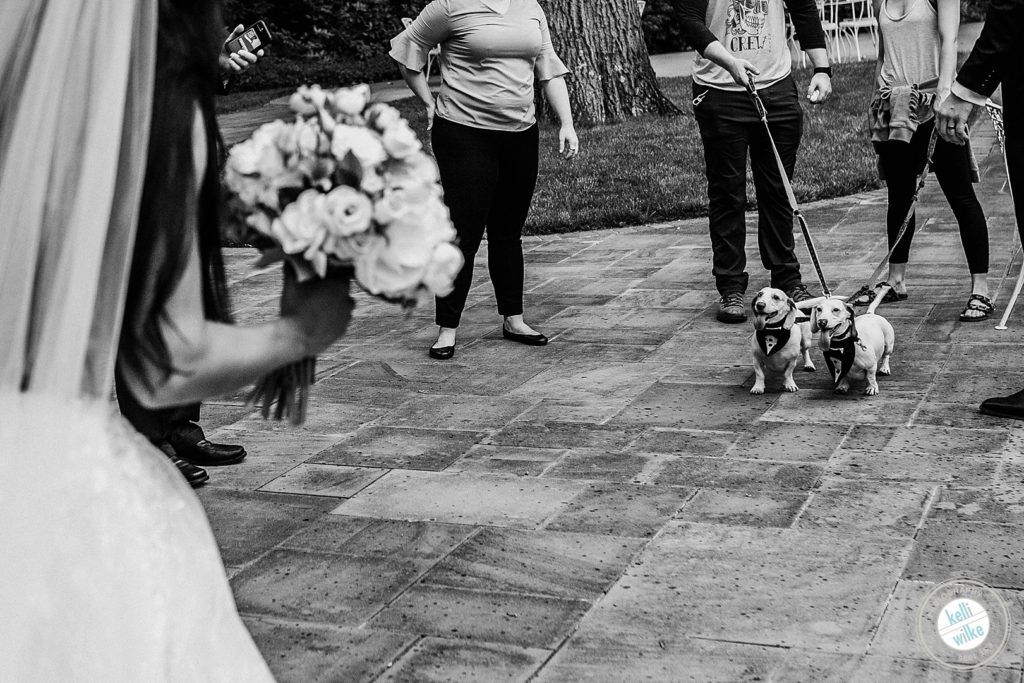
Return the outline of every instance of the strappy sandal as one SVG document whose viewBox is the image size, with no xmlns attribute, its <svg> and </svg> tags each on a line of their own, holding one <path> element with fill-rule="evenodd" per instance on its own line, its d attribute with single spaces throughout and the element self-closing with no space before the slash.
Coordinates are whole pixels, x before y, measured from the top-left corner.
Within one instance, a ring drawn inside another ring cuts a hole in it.
<svg viewBox="0 0 1024 683">
<path fill-rule="evenodd" d="M 963 322 L 978 322 L 988 319 L 994 311 L 993 304 L 989 298 L 979 294 L 971 294 L 966 306 L 959 316 L 959 320 Z M 978 311 L 982 315 L 970 316 L 966 315 L 968 311 Z"/>
<path fill-rule="evenodd" d="M 908 293 L 898 294 L 893 287 L 886 282 L 879 282 L 871 290 L 865 285 L 851 296 L 849 303 L 855 306 L 865 306 L 873 302 L 880 288 L 887 287 L 887 290 L 880 303 L 894 303 L 908 298 Z"/>
</svg>

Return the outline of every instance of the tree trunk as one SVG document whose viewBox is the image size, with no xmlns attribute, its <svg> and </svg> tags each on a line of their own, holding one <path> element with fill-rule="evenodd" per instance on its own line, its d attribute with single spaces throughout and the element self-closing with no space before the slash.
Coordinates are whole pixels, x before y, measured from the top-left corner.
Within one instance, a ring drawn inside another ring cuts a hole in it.
<svg viewBox="0 0 1024 683">
<path fill-rule="evenodd" d="M 638 0 L 539 0 L 547 16 L 555 50 L 573 73 L 567 80 L 574 118 L 584 125 L 616 122 L 643 114 L 673 115 L 681 112 L 660 90 L 643 38 Z"/>
</svg>

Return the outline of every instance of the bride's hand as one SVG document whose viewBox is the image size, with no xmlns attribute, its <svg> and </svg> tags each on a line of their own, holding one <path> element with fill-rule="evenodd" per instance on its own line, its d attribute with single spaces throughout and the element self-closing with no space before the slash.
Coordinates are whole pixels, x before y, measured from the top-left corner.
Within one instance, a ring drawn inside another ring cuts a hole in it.
<svg viewBox="0 0 1024 683">
<path fill-rule="evenodd" d="M 349 293 L 349 280 L 342 278 L 314 278 L 302 283 L 298 282 L 291 267 L 286 267 L 284 285 L 281 302 L 282 317 L 291 320 L 295 325 L 307 348 L 307 355 L 315 355 L 327 347 L 345 332 L 351 319 L 354 302 Z"/>
</svg>

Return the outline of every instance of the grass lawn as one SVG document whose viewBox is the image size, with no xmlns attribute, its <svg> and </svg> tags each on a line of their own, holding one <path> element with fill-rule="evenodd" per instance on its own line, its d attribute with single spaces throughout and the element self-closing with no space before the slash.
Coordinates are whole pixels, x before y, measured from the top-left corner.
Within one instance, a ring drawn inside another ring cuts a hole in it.
<svg viewBox="0 0 1024 683">
<path fill-rule="evenodd" d="M 275 88 L 255 91 L 241 92 L 233 92 L 217 97 L 216 102 L 216 114 L 229 114 L 245 110 L 259 108 L 275 99 L 293 93 L 295 88 Z"/>
<path fill-rule="evenodd" d="M 563 162 L 554 152 L 557 130 L 551 125 L 543 125 L 540 177 L 526 231 L 532 235 L 633 225 L 707 215 L 707 202 L 703 150 L 690 102 L 692 96 L 689 77 L 661 80 L 664 91 L 685 113 L 674 118 L 646 117 L 619 124 L 580 130 L 581 156 L 572 162 Z M 805 127 L 793 184 L 800 202 L 846 195 L 880 187 L 867 130 L 867 105 L 874 87 L 874 62 L 835 65 L 834 96 L 824 105 L 812 106 L 804 100 Z M 397 105 L 422 135 L 424 126 L 422 110 L 413 100 L 402 100 Z M 795 73 L 802 93 L 811 75 L 808 69 Z M 753 208 L 753 183 L 748 174 L 748 200 Z"/>
</svg>

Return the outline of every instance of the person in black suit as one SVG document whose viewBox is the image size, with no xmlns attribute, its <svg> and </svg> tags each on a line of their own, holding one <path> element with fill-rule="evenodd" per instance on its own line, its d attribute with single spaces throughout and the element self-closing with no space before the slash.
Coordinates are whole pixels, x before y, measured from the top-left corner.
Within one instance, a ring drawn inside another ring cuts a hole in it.
<svg viewBox="0 0 1024 683">
<path fill-rule="evenodd" d="M 986 99 L 1001 85 L 1002 91 L 1005 132 L 1005 148 L 1010 184 L 1019 193 L 1024 191 L 1024 42 L 1019 38 L 1024 29 L 1024 0 L 991 0 L 983 29 L 970 55 L 958 74 L 950 95 L 938 108 L 936 125 L 943 140 L 964 145 L 968 140 L 967 120 L 975 105 L 984 105 Z M 989 398 L 980 405 L 980 412 L 1000 417 L 1024 419 L 1024 389 L 1010 396 Z M 1018 229 L 1024 229 L 1024 198 L 1015 197 L 1014 205 Z"/>
<path fill-rule="evenodd" d="M 116 389 L 120 411 L 136 430 L 145 436 L 167 456 L 191 486 L 198 487 L 210 478 L 204 467 L 231 465 L 242 461 L 247 456 L 243 446 L 213 443 L 209 441 L 200 425 L 200 404 L 196 403 L 174 408 L 154 410 L 142 406 L 133 395 L 119 371 L 115 376 Z M 244 50 L 237 52 L 229 52 L 226 45 L 244 32 L 245 26 L 240 24 L 234 28 L 224 41 L 225 48 L 220 57 L 220 68 L 222 79 L 222 95 L 227 92 L 235 76 L 244 72 L 265 54 L 263 50 L 254 53 Z"/>
</svg>

